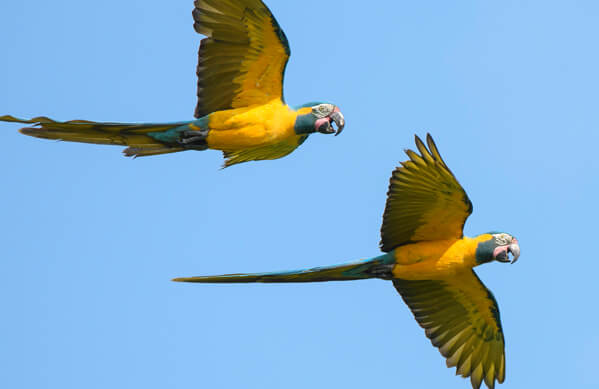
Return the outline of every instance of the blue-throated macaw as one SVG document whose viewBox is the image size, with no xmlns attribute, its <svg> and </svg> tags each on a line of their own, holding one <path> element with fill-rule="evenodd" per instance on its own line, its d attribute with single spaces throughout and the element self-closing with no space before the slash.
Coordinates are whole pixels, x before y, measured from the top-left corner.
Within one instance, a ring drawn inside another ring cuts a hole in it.
<svg viewBox="0 0 599 389">
<path fill-rule="evenodd" d="M 312 133 L 339 134 L 346 123 L 337 105 L 321 102 L 312 102 L 292 108 L 285 103 L 283 96 L 283 78 L 290 51 L 286 36 L 265 4 L 259 0 L 195 0 L 193 14 L 195 31 L 208 37 L 200 42 L 198 72 L 198 102 L 195 112 L 196 120 L 170 123 L 104 123 L 79 120 L 60 122 L 44 117 L 38 117 L 28 120 L 8 116 L 0 116 L 1 121 L 26 123 L 34 126 L 21 129 L 21 133 L 41 138 L 90 143 L 129 146 L 124 152 L 127 156 L 148 156 L 188 150 L 214 149 L 224 151 L 225 167 L 242 162 L 282 158 L 292 152 Z"/>
<path fill-rule="evenodd" d="M 521 254 L 517 239 L 507 233 L 489 232 L 472 238 L 463 236 L 463 226 L 472 209 L 471 201 L 443 160 L 432 138 L 427 135 L 427 146 L 416 136 L 416 145 L 419 153 L 406 149 L 409 160 L 402 163 L 392 174 L 382 226 L 380 247 L 385 254 L 369 259 L 340 265 L 285 272 L 207 276 L 174 279 L 173 281 L 203 283 L 298 282 L 339 281 L 378 278 L 391 281 L 432 343 L 447 360 L 448 367 L 456 366 L 458 374 L 471 379 L 472 388 L 478 389 L 483 380 L 489 388 L 494 388 L 495 382 L 503 383 L 505 376 L 504 338 L 497 303 L 493 295 L 483 284 L 474 272 L 473 267 L 493 261 L 510 262 L 509 255 L 513 254 L 513 264 Z"/>
</svg>

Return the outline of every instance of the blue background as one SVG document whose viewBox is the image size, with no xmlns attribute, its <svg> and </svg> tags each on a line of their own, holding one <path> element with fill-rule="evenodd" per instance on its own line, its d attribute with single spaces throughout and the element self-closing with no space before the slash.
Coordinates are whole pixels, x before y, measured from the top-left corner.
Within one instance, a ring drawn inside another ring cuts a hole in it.
<svg viewBox="0 0 599 389">
<path fill-rule="evenodd" d="M 381 2 L 305 0 L 301 2 L 272 0 L 268 3 L 289 37 L 293 54 L 287 72 L 285 93 L 290 105 L 321 99 L 339 104 L 349 123 L 341 137 L 314 135 L 288 158 L 221 169 L 219 152 L 188 152 L 135 160 L 123 158 L 118 147 L 46 141 L 19 135 L 16 125 L 0 123 L 0 218 L 1 269 L 0 294 L 0 386 L 8 388 L 270 388 L 340 387 L 467 388 L 470 384 L 457 377 L 431 345 L 390 283 L 378 280 L 300 285 L 187 285 L 170 282 L 171 277 L 234 272 L 282 270 L 337 263 L 377 255 L 380 225 L 390 173 L 413 142 L 413 134 L 432 132 L 445 159 L 474 202 L 474 212 L 464 228 L 467 236 L 502 229 L 519 238 L 523 254 L 516 265 L 489 264 L 476 270 L 499 301 L 506 336 L 507 370 L 506 388 L 597 388 L 598 309 L 597 207 L 599 55 L 597 50 L 599 2 L 593 1 L 457 1 Z M 3 1 L 0 5 L 0 112 L 25 117 L 45 115 L 58 119 L 141 122 L 191 120 L 195 103 L 197 46 L 201 37 L 192 31 L 192 1 L 112 0 L 102 1 Z"/>
</svg>

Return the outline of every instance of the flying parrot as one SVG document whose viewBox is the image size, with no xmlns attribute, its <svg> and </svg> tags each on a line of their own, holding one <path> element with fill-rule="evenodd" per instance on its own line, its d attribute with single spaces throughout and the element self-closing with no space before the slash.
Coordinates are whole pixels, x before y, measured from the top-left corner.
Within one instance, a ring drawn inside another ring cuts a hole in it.
<svg viewBox="0 0 599 389">
<path fill-rule="evenodd" d="M 129 146 L 123 151 L 126 156 L 148 156 L 190 150 L 221 149 L 225 158 L 224 167 L 247 161 L 277 159 L 287 155 L 301 145 L 311 133 L 339 134 L 346 123 L 337 105 L 324 102 L 313 102 L 291 107 L 286 104 L 283 95 L 283 79 L 290 52 L 287 38 L 268 8 L 261 0 L 195 0 L 193 14 L 195 31 L 208 37 L 201 40 L 197 70 L 198 82 L 198 101 L 195 112 L 196 120 L 170 123 L 105 123 L 77 120 L 62 122 L 43 117 L 26 120 L 8 116 L 0 116 L 1 121 L 24 123 L 34 125 L 20 130 L 23 134 L 41 138 L 90 143 Z"/>
<path fill-rule="evenodd" d="M 494 261 L 505 262 L 515 262 L 521 253 L 518 240 L 508 233 L 491 232 L 467 238 L 463 234 L 464 223 L 472 211 L 472 204 L 464 190 L 443 160 L 431 136 L 427 135 L 427 146 L 417 135 L 415 139 L 418 152 L 406 150 L 409 159 L 396 168 L 391 178 L 381 231 L 380 247 L 385 254 L 373 258 L 340 265 L 274 273 L 234 274 L 178 278 L 173 281 L 203 283 L 245 283 L 258 282 L 269 283 L 343 281 L 377 278 L 391 281 L 432 343 L 446 359 L 448 367 L 456 367 L 457 374 L 470 378 L 473 389 L 479 389 L 483 380 L 488 388 L 494 388 L 496 382 L 503 383 L 505 376 L 504 337 L 497 303 L 493 295 L 484 285 L 473 270 L 476 266 Z"/>
</svg>

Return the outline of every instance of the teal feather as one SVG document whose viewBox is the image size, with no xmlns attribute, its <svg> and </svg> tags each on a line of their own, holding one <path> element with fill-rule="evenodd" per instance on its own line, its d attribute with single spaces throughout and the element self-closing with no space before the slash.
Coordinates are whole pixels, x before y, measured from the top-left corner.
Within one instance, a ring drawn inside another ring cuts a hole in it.
<svg viewBox="0 0 599 389">
<path fill-rule="evenodd" d="M 147 135 L 158 141 L 168 144 L 175 144 L 179 142 L 181 138 L 181 134 L 186 131 L 196 131 L 197 129 L 190 127 L 190 125 L 194 126 L 203 130 L 207 132 L 209 129 L 208 125 L 209 123 L 209 115 L 205 116 L 190 122 L 181 123 L 182 125 L 163 131 L 159 131 L 147 133 Z"/>
<path fill-rule="evenodd" d="M 181 278 L 172 279 L 173 281 L 182 282 L 207 283 L 252 283 L 256 282 L 267 283 L 313 282 L 330 281 L 344 281 L 375 278 L 390 278 L 394 260 L 393 253 L 388 253 L 381 256 L 365 260 L 337 265 L 298 270 L 278 272 L 260 273 L 242 273 L 211 276 L 205 276 Z"/>
<path fill-rule="evenodd" d="M 316 132 L 315 125 L 317 118 L 313 114 L 310 113 L 302 115 L 298 115 L 294 124 L 294 130 L 297 135 L 306 135 Z"/>
</svg>

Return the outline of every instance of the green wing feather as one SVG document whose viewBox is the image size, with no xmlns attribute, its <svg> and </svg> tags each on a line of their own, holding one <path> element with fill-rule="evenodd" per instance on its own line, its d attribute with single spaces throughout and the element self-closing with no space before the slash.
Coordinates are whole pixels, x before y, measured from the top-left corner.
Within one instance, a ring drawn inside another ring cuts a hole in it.
<svg viewBox="0 0 599 389">
<path fill-rule="evenodd" d="M 201 41 L 197 71 L 198 79 L 198 102 L 194 116 L 201 117 L 216 111 L 261 104 L 277 99 L 283 99 L 283 78 L 290 51 L 286 36 L 265 4 L 259 0 L 194 0 L 195 8 L 193 12 L 195 31 L 208 37 Z"/>
<path fill-rule="evenodd" d="M 473 271 L 467 271 L 449 280 L 421 280 L 417 281 L 397 279 L 393 281 L 395 287 L 411 310 L 420 326 L 424 328 L 426 335 L 446 359 L 448 367 L 456 366 L 457 373 L 465 377 L 470 377 L 473 388 L 478 389 L 483 380 L 489 388 L 493 388 L 496 380 L 501 384 L 505 377 L 505 367 L 504 338 L 497 303 L 491 292 L 483 284 Z"/>
<path fill-rule="evenodd" d="M 463 235 L 463 226 L 467 218 L 472 213 L 472 204 L 464 190 L 443 160 L 430 134 L 427 134 L 428 149 L 419 137 L 415 137 L 416 144 L 420 154 L 410 150 L 405 150 L 410 160 L 403 162 L 393 173 L 391 178 L 381 231 L 381 248 L 383 252 L 388 252 L 403 244 L 420 241 L 429 241 L 451 239 L 460 239 Z"/>
</svg>

